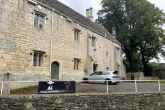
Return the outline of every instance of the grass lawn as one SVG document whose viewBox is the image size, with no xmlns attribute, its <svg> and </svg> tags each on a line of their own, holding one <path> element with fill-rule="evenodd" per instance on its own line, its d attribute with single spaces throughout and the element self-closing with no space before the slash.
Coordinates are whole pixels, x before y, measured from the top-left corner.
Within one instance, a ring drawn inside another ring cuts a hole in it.
<svg viewBox="0 0 165 110">
<path fill-rule="evenodd" d="M 24 95 L 37 94 L 37 90 L 38 92 L 37 87 L 38 86 L 29 86 L 27 87 L 16 89 L 11 90 L 11 95 Z"/>
</svg>

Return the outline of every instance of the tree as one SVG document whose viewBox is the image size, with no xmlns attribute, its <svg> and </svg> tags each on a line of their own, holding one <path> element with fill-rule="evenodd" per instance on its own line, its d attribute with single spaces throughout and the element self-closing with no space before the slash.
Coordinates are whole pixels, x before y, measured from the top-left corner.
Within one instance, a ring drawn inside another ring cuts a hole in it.
<svg viewBox="0 0 165 110">
<path fill-rule="evenodd" d="M 102 23 L 111 33 L 115 30 L 116 32 L 117 39 L 121 42 L 122 48 L 125 53 L 126 58 L 125 59 L 127 70 L 127 71 L 132 72 L 139 71 L 142 69 L 146 76 L 150 75 L 148 71 L 149 70 L 149 66 L 148 65 L 150 60 L 154 58 L 156 58 L 158 53 L 161 52 L 162 40 L 165 37 L 161 26 L 165 23 L 165 15 L 162 11 L 146 0 L 103 0 L 102 3 L 103 9 L 99 12 L 102 16 L 99 17 L 98 22 Z"/>
</svg>

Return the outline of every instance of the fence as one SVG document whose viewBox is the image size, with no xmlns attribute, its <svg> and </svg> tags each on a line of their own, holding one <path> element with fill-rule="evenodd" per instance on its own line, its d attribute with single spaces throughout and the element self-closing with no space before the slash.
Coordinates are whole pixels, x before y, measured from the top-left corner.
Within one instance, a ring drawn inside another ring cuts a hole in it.
<svg viewBox="0 0 165 110">
<path fill-rule="evenodd" d="M 96 81 L 90 81 L 86 82 L 82 81 L 76 81 L 76 93 L 84 93 L 88 94 L 93 93 L 113 94 L 114 93 L 118 94 L 119 93 L 156 93 L 160 93 L 165 92 L 165 80 L 120 80 L 118 84 L 114 85 L 115 84 L 110 84 L 109 81 L 103 81 L 97 80 L 99 81 L 94 80 Z M 29 94 L 37 94 L 38 82 L 39 81 L 1 81 L 0 84 L 0 94 L 3 95 L 11 95 L 18 94 L 16 95 Z"/>
</svg>

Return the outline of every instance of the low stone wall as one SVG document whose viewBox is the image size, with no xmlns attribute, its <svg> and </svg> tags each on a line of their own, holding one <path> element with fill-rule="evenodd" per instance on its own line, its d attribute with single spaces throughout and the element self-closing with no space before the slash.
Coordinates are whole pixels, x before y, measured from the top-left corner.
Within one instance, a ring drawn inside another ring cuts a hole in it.
<svg viewBox="0 0 165 110">
<path fill-rule="evenodd" d="M 0 110 L 164 110 L 165 106 L 165 94 L 125 94 L 121 95 L 115 94 L 113 95 L 43 95 L 23 96 L 15 96 L 5 97 L 1 96 L 0 99 Z"/>
</svg>

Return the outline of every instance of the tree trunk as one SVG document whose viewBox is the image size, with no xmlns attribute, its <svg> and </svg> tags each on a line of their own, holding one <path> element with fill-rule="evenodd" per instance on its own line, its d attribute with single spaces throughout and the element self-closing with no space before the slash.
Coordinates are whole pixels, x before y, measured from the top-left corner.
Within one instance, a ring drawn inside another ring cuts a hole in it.
<svg viewBox="0 0 165 110">
<path fill-rule="evenodd" d="M 127 60 L 127 72 L 130 72 L 131 74 L 131 80 L 134 80 L 135 79 L 134 72 L 133 67 L 134 69 L 133 64 L 133 62 L 131 53 L 130 53 L 128 50 L 126 54 Z"/>
<path fill-rule="evenodd" d="M 144 76 L 152 76 L 151 70 L 149 69 L 151 69 L 148 64 L 148 60 L 147 62 L 146 60 L 143 53 L 141 53 L 142 57 L 142 61 L 143 69 Z"/>
</svg>

